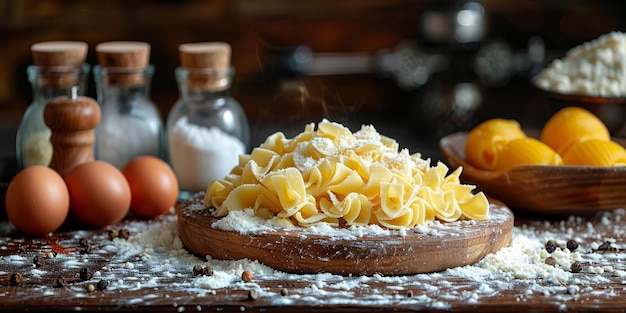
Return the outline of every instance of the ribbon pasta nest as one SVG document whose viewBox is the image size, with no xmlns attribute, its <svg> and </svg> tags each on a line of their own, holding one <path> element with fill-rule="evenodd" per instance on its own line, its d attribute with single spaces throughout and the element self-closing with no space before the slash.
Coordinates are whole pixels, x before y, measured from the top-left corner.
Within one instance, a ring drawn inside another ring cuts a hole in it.
<svg viewBox="0 0 626 313">
<path fill-rule="evenodd" d="M 407 149 L 398 150 L 397 142 L 378 133 L 373 126 L 362 126 L 360 130 L 354 133 L 342 125 L 323 119 L 315 130 L 315 123 L 307 124 L 303 132 L 289 139 L 281 131 L 269 136 L 263 144 L 253 150 L 251 154 L 241 155 L 238 164 L 226 177 L 212 182 L 205 193 L 204 206 L 216 208 L 213 216 L 222 217 L 234 210 L 252 209 L 259 217 L 288 219 L 295 225 L 305 226 L 320 222 L 327 222 L 333 225 L 360 225 L 377 224 L 391 229 L 408 228 L 436 220 L 447 222 L 463 219 L 488 220 L 489 203 L 483 192 L 473 194 L 474 186 L 460 183 L 461 166 L 448 175 L 448 167 L 439 161 L 434 167 L 418 153 L 410 155 Z"/>
</svg>

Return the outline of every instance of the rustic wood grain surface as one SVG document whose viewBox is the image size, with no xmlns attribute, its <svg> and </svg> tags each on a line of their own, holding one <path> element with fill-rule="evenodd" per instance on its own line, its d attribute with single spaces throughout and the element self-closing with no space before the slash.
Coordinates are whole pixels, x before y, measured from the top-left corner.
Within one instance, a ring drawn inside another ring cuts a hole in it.
<svg viewBox="0 0 626 313">
<path fill-rule="evenodd" d="M 434 273 L 405 276 L 345 276 L 325 274 L 287 275 L 265 274 L 255 275 L 251 282 L 234 281 L 219 288 L 195 287 L 192 269 L 180 269 L 178 273 L 154 270 L 155 260 L 149 262 L 137 252 L 112 249 L 114 241 L 132 240 L 147 231 L 157 229 L 157 234 L 162 233 L 163 226 L 177 222 L 175 212 L 157 220 L 145 221 L 130 219 L 114 228 L 86 230 L 77 225 L 68 224 L 60 231 L 44 237 L 26 237 L 18 232 L 5 220 L 0 222 L 0 310 L 9 312 L 20 311 L 38 312 L 103 311 L 195 312 L 200 311 L 279 311 L 346 312 L 367 310 L 404 311 L 556 312 L 621 312 L 626 308 L 625 245 L 626 213 L 623 209 L 583 217 L 536 217 L 521 215 L 516 216 L 514 239 L 520 230 L 537 234 L 534 240 L 550 237 L 560 241 L 576 237 L 585 267 L 594 269 L 572 274 L 566 283 L 550 275 L 529 279 L 499 275 L 461 275 L 451 270 Z M 110 234 L 119 229 L 131 231 L 128 238 L 109 239 Z M 110 285 L 98 289 L 105 277 Z M 21 273 L 21 279 L 16 279 L 16 273 Z M 90 284 L 96 290 L 88 291 Z M 86 278 L 85 273 L 95 274 Z M 156 251 L 160 247 L 149 247 Z"/>
</svg>

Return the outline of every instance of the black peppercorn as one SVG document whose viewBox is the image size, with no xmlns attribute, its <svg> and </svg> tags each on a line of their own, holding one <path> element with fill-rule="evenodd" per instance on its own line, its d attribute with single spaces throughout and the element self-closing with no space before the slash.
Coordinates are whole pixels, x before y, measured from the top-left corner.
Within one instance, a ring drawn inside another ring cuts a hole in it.
<svg viewBox="0 0 626 313">
<path fill-rule="evenodd" d="M 192 270 L 193 275 L 196 276 L 201 275 L 202 273 L 203 267 L 200 265 L 195 265 Z"/>
<path fill-rule="evenodd" d="M 609 241 L 605 241 L 596 249 L 600 251 L 612 250 L 611 243 Z"/>
<path fill-rule="evenodd" d="M 78 249 L 79 253 L 83 254 L 87 254 L 92 252 L 96 249 L 95 248 L 93 245 L 90 245 L 86 246 L 80 246 Z"/>
<path fill-rule="evenodd" d="M 128 229 L 124 228 L 119 231 L 119 238 L 126 239 L 128 239 L 130 236 L 130 231 Z"/>
<path fill-rule="evenodd" d="M 54 280 L 53 285 L 53 287 L 56 288 L 61 288 L 67 286 L 67 282 L 64 277 L 60 276 L 59 276 Z"/>
<path fill-rule="evenodd" d="M 82 268 L 79 273 L 79 277 L 81 281 L 85 281 L 90 279 L 94 276 L 93 275 L 87 268 Z"/>
<path fill-rule="evenodd" d="M 213 268 L 210 266 L 205 266 L 203 269 L 203 275 L 208 276 L 212 276 L 213 274 Z"/>
<path fill-rule="evenodd" d="M 10 275 L 10 285 L 13 286 L 18 286 L 22 284 L 24 279 L 22 274 L 19 272 L 15 272 Z"/>
<path fill-rule="evenodd" d="M 119 235 L 119 234 L 118 230 L 114 229 L 110 229 L 109 231 L 108 229 L 108 236 L 109 240 L 112 240 L 118 237 Z"/>
<path fill-rule="evenodd" d="M 575 251 L 579 246 L 579 244 L 574 240 L 568 240 L 567 243 L 567 248 L 571 251 Z"/>
<path fill-rule="evenodd" d="M 35 255 L 33 258 L 33 263 L 37 269 L 38 268 L 39 268 L 46 264 L 44 258 L 39 256 L 40 255 Z"/>
<path fill-rule="evenodd" d="M 79 245 L 84 246 L 89 246 L 90 244 L 89 239 L 85 238 L 80 238 L 79 241 Z"/>
<path fill-rule="evenodd" d="M 545 259 L 545 263 L 548 265 L 554 266 L 558 263 L 557 262 L 556 258 L 555 258 L 551 256 Z"/>
<path fill-rule="evenodd" d="M 192 270 L 194 276 L 202 275 L 206 276 L 210 276 L 213 275 L 213 269 L 211 266 L 207 266 L 195 265 Z"/>
<path fill-rule="evenodd" d="M 94 246 L 91 243 L 89 239 L 85 238 L 80 238 L 79 240 L 79 244 L 78 251 L 82 254 L 90 253 L 94 250 L 95 250 Z"/>
<path fill-rule="evenodd" d="M 96 288 L 98 290 L 104 290 L 108 287 L 109 283 L 107 280 L 102 279 L 97 283 Z"/>
<path fill-rule="evenodd" d="M 553 240 L 548 240 L 545 244 L 545 248 L 548 253 L 552 253 L 556 250 L 557 246 L 555 241 Z"/>
<path fill-rule="evenodd" d="M 583 267 L 581 263 L 577 261 L 572 264 L 570 269 L 572 273 L 578 273 L 582 271 Z"/>
</svg>

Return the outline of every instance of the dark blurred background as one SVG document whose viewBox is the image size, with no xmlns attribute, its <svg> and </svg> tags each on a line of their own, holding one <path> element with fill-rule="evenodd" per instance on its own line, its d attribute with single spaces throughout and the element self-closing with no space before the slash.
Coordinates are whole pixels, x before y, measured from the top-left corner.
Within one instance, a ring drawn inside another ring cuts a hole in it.
<svg viewBox="0 0 626 313">
<path fill-rule="evenodd" d="M 30 47 L 33 43 L 51 40 L 79 40 L 89 43 L 88 63 L 96 64 L 94 48 L 99 42 L 115 40 L 136 40 L 151 43 L 151 61 L 156 67 L 151 94 L 164 119 L 179 95 L 173 72 L 179 62 L 177 48 L 180 43 L 206 41 L 226 41 L 233 46 L 232 62 L 236 70 L 232 95 L 240 102 L 249 118 L 253 132 L 252 144 L 257 145 L 269 134 L 279 129 L 289 135 L 302 131 L 305 123 L 327 117 L 350 126 L 354 132 L 360 124 L 373 123 L 380 133 L 397 138 L 401 146 L 435 159 L 440 157 L 436 140 L 447 134 L 468 129 L 484 119 L 497 116 L 518 119 L 527 127 L 539 127 L 547 117 L 543 101 L 531 84 L 531 77 L 547 63 L 574 46 L 608 32 L 624 30 L 625 12 L 621 1 L 505 0 L 464 1 L 378 0 L 214 0 L 210 1 L 190 0 L 74 0 L 70 1 L 2 0 L 0 6 L 0 131 L 5 172 L 11 173 L 15 131 L 24 111 L 32 99 L 31 87 L 26 78 L 26 67 L 32 63 Z M 88 95 L 95 97 L 94 78 L 90 78 Z"/>
</svg>

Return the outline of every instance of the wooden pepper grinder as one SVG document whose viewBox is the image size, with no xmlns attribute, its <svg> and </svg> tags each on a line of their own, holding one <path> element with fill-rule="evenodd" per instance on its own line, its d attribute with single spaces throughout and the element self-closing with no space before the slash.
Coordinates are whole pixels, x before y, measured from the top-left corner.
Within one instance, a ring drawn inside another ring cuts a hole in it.
<svg viewBox="0 0 626 313">
<path fill-rule="evenodd" d="M 49 140 L 50 130 L 43 121 L 43 114 L 46 104 L 56 97 L 67 95 L 70 87 L 79 85 L 81 94 L 84 92 L 89 71 L 89 65 L 84 63 L 88 49 L 88 43 L 72 41 L 47 41 L 33 44 L 31 50 L 34 64 L 28 66 L 26 71 L 33 93 L 33 99 L 22 117 L 16 136 L 16 147 L 17 165 L 19 169 L 34 165 L 48 166 L 53 155 L 52 146 Z"/>
<path fill-rule="evenodd" d="M 94 129 L 98 124 L 100 120 L 100 109 L 96 101 L 88 97 L 77 96 L 78 87 L 71 87 L 69 96 L 56 98 L 49 102 L 44 111 L 44 120 L 46 124 L 51 130 L 51 136 L 50 140 L 53 146 L 53 154 L 51 162 L 49 166 L 63 176 L 76 166 L 82 163 L 94 160 L 93 146 L 94 142 Z"/>
</svg>

